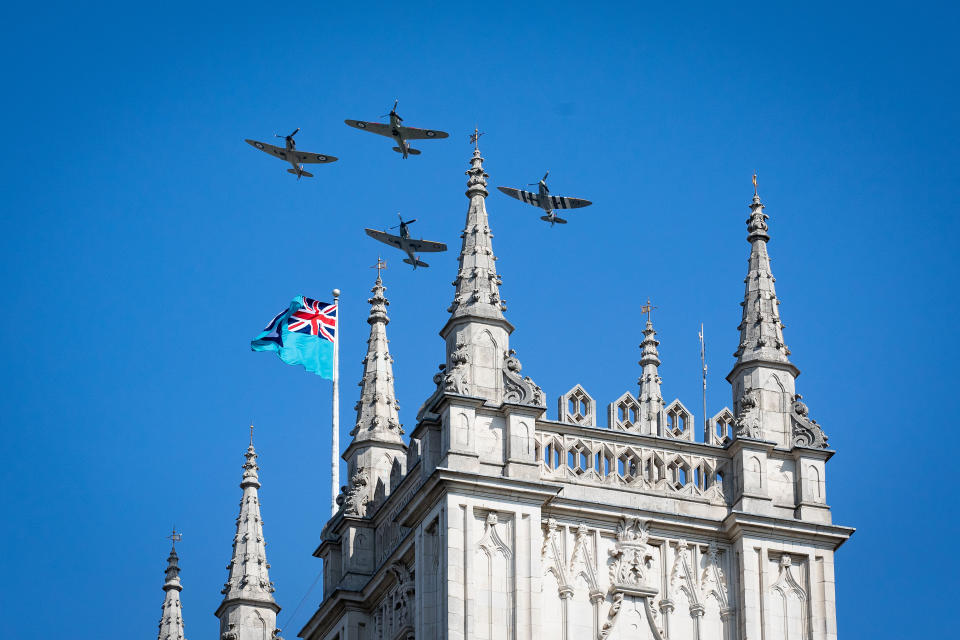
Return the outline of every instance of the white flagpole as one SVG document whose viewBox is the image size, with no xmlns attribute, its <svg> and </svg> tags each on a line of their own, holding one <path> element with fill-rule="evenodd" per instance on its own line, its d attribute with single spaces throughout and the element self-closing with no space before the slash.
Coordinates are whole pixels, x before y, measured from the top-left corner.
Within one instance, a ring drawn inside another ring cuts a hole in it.
<svg viewBox="0 0 960 640">
<path fill-rule="evenodd" d="M 339 304 L 340 289 L 333 289 L 332 293 L 336 307 L 336 322 L 334 336 L 333 370 L 332 391 L 332 446 L 331 469 L 331 515 L 335 515 L 337 511 L 336 500 L 339 494 L 339 381 L 339 341 L 341 326 L 341 316 Z"/>
</svg>

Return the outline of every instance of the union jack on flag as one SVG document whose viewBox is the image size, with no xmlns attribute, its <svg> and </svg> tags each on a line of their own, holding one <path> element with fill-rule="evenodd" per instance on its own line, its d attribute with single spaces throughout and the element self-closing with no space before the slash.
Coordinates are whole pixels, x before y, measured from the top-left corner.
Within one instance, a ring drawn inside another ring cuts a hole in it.
<svg viewBox="0 0 960 640">
<path fill-rule="evenodd" d="M 300 308 L 290 313 L 288 320 L 287 331 L 301 333 L 319 337 L 334 342 L 337 320 L 337 303 L 331 303 L 321 302 L 304 297 Z"/>
</svg>

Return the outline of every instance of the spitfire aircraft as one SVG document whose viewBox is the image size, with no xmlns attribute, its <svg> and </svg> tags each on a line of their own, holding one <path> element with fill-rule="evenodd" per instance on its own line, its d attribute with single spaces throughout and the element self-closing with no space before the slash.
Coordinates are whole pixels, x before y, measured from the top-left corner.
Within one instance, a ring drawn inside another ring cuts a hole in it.
<svg viewBox="0 0 960 640">
<path fill-rule="evenodd" d="M 498 186 L 498 190 L 509 196 L 542 209 L 547 213 L 540 219 L 549 222 L 552 227 L 555 223 L 566 224 L 567 220 L 561 218 L 555 214 L 554 209 L 568 209 L 590 206 L 592 202 L 584 199 L 550 195 L 546 182 L 549 172 L 549 170 L 538 183 L 531 183 L 531 186 L 537 184 L 539 193 L 535 194 L 530 192 L 514 188 Z"/>
<path fill-rule="evenodd" d="M 404 221 L 399 213 L 400 223 L 390 229 L 399 228 L 399 236 L 369 228 L 365 229 L 366 234 L 378 241 L 398 248 L 406 253 L 408 257 L 403 259 L 404 263 L 411 264 L 415 270 L 418 266 L 429 267 L 427 263 L 422 261 L 414 253 L 421 252 L 442 252 L 447 250 L 447 246 L 443 243 L 419 239 L 411 239 L 408 226 L 417 220 L 415 219 Z"/>
<path fill-rule="evenodd" d="M 396 112 L 397 100 L 390 112 L 383 117 L 389 116 L 390 124 L 360 121 L 347 119 L 345 123 L 349 126 L 365 131 L 392 138 L 398 145 L 392 148 L 396 152 L 401 153 L 404 160 L 410 155 L 418 155 L 422 152 L 409 146 L 408 140 L 447 138 L 449 134 L 442 131 L 406 127 L 400 124 L 403 120 Z"/>
<path fill-rule="evenodd" d="M 244 140 L 249 144 L 260 150 L 286 161 L 290 163 L 292 167 L 287 172 L 296 175 L 298 180 L 302 177 L 313 177 L 313 174 L 303 170 L 303 164 L 328 163 L 336 161 L 336 157 L 327 155 L 301 151 L 297 151 L 294 136 L 300 131 L 299 127 L 287 136 L 274 135 L 276 137 L 285 139 L 285 147 L 281 148 L 270 144 L 248 139 Z"/>
</svg>

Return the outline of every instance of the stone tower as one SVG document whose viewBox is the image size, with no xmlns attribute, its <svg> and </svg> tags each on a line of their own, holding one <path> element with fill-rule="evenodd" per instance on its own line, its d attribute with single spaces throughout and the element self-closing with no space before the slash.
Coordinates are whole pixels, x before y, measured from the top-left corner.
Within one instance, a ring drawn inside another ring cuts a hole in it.
<svg viewBox="0 0 960 640">
<path fill-rule="evenodd" d="M 241 483 L 242 495 L 233 546 L 228 578 L 221 591 L 225 596 L 214 614 L 220 619 L 220 640 L 270 640 L 275 634 L 277 614 L 280 610 L 273 597 L 275 589 L 269 577 L 270 566 L 267 562 L 258 491 L 261 486 L 258 475 L 257 455 L 254 447 L 252 426 L 250 444 L 244 455 L 243 474 Z"/>
<path fill-rule="evenodd" d="M 598 425 L 596 401 L 579 383 L 558 398 L 558 414 L 548 420 L 543 390 L 524 374 L 509 341 L 513 328 L 505 316 L 486 206 L 487 178 L 479 150 L 474 151 L 467 174 L 468 207 L 450 316 L 440 333 L 446 348 L 432 395 L 420 407 L 400 474 L 392 474 L 382 493 L 371 490 L 373 473 L 362 476 L 356 461 L 340 509 L 325 526 L 315 555 L 324 561 L 324 600 L 298 635 L 306 640 L 527 640 L 538 638 L 569 640 L 728 640 L 789 639 L 836 640 L 833 553 L 854 531 L 833 523 L 825 492 L 826 437 L 794 390 L 797 369 L 787 359 L 766 248 L 768 226 L 759 197 L 754 197 L 748 227 L 751 253 L 737 361 L 729 378 L 733 388 L 734 411 L 723 407 L 710 418 L 701 442 L 695 433 L 696 419 L 678 399 L 665 404 L 660 391 L 658 343 L 650 321 L 643 332 L 639 398 L 627 391 L 607 406 L 607 425 Z M 369 368 L 375 333 L 387 323 L 371 310 L 371 341 L 361 391 L 361 410 L 370 394 Z M 385 423 L 394 415 L 388 406 L 375 405 Z M 348 448 L 347 460 L 359 461 L 357 441 Z M 392 385 L 378 388 L 384 399 L 394 399 Z M 360 412 L 356 437 L 369 423 Z M 403 456 L 399 444 L 389 454 Z"/>
<path fill-rule="evenodd" d="M 179 576 L 180 570 L 175 545 L 180 536 L 175 532 L 170 536 L 173 541 L 168 559 L 168 563 L 165 573 L 165 581 L 163 587 L 165 594 L 161 618 L 159 623 L 158 640 L 184 640 L 184 626 L 180 596 L 182 587 Z"/>
</svg>

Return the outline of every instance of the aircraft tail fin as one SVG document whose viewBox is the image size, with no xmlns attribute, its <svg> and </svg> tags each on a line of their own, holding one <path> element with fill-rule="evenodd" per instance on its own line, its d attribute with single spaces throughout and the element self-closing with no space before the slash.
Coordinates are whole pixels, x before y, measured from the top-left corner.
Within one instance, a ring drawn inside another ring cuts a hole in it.
<svg viewBox="0 0 960 640">
<path fill-rule="evenodd" d="M 411 155 L 420 155 L 421 151 L 408 146 L 407 153 Z M 399 147 L 395 147 L 391 148 L 396 152 L 403 153 L 403 150 Z"/>
<path fill-rule="evenodd" d="M 551 223 L 552 224 L 557 223 L 562 224 L 566 224 L 567 220 L 564 219 L 557 216 L 548 216 L 544 215 L 540 219 Z"/>
<path fill-rule="evenodd" d="M 302 170 L 298 173 L 295 169 L 289 168 L 291 169 L 287 169 L 287 172 L 294 175 L 298 175 L 302 177 L 314 177 L 312 173 L 308 172 L 309 171 Z"/>
<path fill-rule="evenodd" d="M 403 258 L 403 262 L 411 265 L 415 268 L 419 266 L 422 267 L 429 267 L 429 265 L 418 258 L 412 260 L 409 258 Z"/>
</svg>

